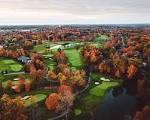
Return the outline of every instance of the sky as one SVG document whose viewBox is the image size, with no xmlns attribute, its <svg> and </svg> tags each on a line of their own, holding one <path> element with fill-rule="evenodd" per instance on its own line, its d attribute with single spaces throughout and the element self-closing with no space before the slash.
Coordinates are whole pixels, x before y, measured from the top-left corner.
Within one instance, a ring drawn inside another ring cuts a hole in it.
<svg viewBox="0 0 150 120">
<path fill-rule="evenodd" d="M 121 24 L 142 23 L 150 23 L 150 0 L 0 0 L 0 25 L 19 25 L 38 24 L 42 25 L 47 24 Z"/>
</svg>

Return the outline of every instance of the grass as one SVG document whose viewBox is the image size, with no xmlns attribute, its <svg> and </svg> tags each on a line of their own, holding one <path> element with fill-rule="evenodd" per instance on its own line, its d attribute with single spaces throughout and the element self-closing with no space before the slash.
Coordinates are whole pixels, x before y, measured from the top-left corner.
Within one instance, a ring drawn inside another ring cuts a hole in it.
<svg viewBox="0 0 150 120">
<path fill-rule="evenodd" d="M 43 94 L 48 95 L 54 91 L 52 90 L 45 90 L 41 89 L 43 90 L 33 90 L 24 94 L 29 95 L 30 95 Z"/>
<path fill-rule="evenodd" d="M 98 35 L 93 41 L 91 44 L 95 45 L 97 48 L 103 47 L 103 43 L 108 39 L 108 36 L 104 35 Z"/>
<path fill-rule="evenodd" d="M 48 69 L 52 69 L 56 66 L 56 62 L 53 61 L 48 58 L 44 58 L 44 62 L 46 66 L 47 64 Z"/>
<path fill-rule="evenodd" d="M 85 120 L 83 119 L 87 118 L 88 115 L 92 113 L 91 112 L 95 110 L 98 105 L 101 101 L 102 98 L 100 97 L 98 97 L 94 95 L 92 95 L 88 92 L 84 94 L 79 97 L 79 103 L 77 103 L 76 107 L 74 109 L 74 115 L 76 119 L 74 120 Z"/>
<path fill-rule="evenodd" d="M 91 75 L 91 79 L 94 81 L 99 81 L 101 76 L 100 75 L 99 73 L 92 73 Z"/>
<path fill-rule="evenodd" d="M 90 94 L 100 97 L 104 96 L 107 90 L 110 88 L 118 85 L 118 82 L 101 82 L 103 83 L 99 85 L 90 90 Z"/>
<path fill-rule="evenodd" d="M 82 114 L 82 110 L 80 109 L 76 109 L 74 110 L 75 116 L 81 115 L 79 114 Z"/>
<path fill-rule="evenodd" d="M 46 41 L 48 42 L 45 42 L 42 44 L 34 46 L 34 50 L 38 53 L 41 54 L 45 54 L 45 49 L 46 51 L 47 47 L 50 47 L 51 45 L 51 47 L 56 45 L 58 45 L 53 42 Z"/>
<path fill-rule="evenodd" d="M 97 104 L 99 104 L 102 98 L 100 97 L 98 97 L 89 93 L 89 94 L 82 99 L 83 104 L 82 109 L 84 109 L 84 111 L 88 111 L 86 112 L 93 110 Z"/>
<path fill-rule="evenodd" d="M 23 66 L 18 62 L 12 59 L 6 58 L 0 58 L 0 71 L 6 71 L 7 70 L 9 72 L 18 72 L 22 70 L 23 68 Z"/>
<path fill-rule="evenodd" d="M 45 53 L 45 51 L 46 47 L 51 43 L 49 42 L 45 42 L 42 44 L 34 46 L 34 50 L 38 53 L 43 54 L 41 53 Z"/>
<path fill-rule="evenodd" d="M 34 94 L 35 100 L 33 102 L 30 98 L 26 100 L 23 100 L 25 104 L 25 107 L 28 107 L 42 101 L 45 99 L 46 99 L 47 96 L 44 94 L 36 94 L 35 96 Z"/>
<path fill-rule="evenodd" d="M 101 43 L 108 39 L 108 36 L 104 35 L 99 35 L 93 40 L 96 42 L 100 42 Z"/>
<path fill-rule="evenodd" d="M 33 90 L 29 92 L 26 92 L 22 93 L 24 97 L 25 96 L 32 96 L 36 98 L 33 100 L 30 99 L 32 98 L 26 99 L 28 100 L 23 100 L 25 105 L 25 107 L 29 107 L 37 103 L 43 102 L 45 100 L 47 96 L 53 92 L 56 92 L 53 90 L 47 90 L 41 89 L 43 90 Z M 13 99 L 14 98 L 18 96 L 19 95 L 11 95 Z"/>
<path fill-rule="evenodd" d="M 80 56 L 80 52 L 74 48 L 72 49 L 66 49 L 64 50 L 69 62 L 71 67 L 74 69 L 77 68 L 75 69 L 80 69 L 81 68 L 83 64 Z"/>
<path fill-rule="evenodd" d="M 25 102 L 25 106 L 28 107 L 36 103 L 41 102 L 45 100 L 47 96 L 53 92 L 55 91 L 52 90 L 32 90 L 34 91 L 26 92 L 24 94 L 29 96 L 30 95 L 34 96 L 36 98 L 34 102 L 31 101 L 31 99 L 28 99 L 23 102 Z"/>
</svg>

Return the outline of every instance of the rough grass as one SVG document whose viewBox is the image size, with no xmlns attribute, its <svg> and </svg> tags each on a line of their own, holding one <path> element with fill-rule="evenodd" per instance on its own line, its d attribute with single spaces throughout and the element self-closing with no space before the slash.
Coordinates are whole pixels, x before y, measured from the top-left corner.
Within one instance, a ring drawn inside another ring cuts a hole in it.
<svg viewBox="0 0 150 120">
<path fill-rule="evenodd" d="M 82 110 L 80 109 L 76 109 L 74 110 L 75 116 L 76 116 L 80 115 L 82 112 Z"/>
<path fill-rule="evenodd" d="M 91 79 L 94 81 L 99 81 L 101 76 L 100 75 L 99 73 L 92 73 L 91 75 Z"/>
</svg>

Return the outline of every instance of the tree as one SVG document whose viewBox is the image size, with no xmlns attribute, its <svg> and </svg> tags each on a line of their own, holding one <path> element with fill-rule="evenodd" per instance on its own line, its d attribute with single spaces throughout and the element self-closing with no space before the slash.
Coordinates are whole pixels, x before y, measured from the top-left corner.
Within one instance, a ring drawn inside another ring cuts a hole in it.
<svg viewBox="0 0 150 120">
<path fill-rule="evenodd" d="M 145 105 L 142 111 L 137 111 L 135 115 L 133 120 L 150 120 L 150 106 L 146 105 Z"/>
<path fill-rule="evenodd" d="M 58 92 L 60 96 L 59 99 L 59 103 L 57 107 L 58 112 L 59 111 L 63 111 L 69 109 L 69 107 L 73 105 L 74 96 L 73 95 L 72 90 L 70 86 L 62 85 L 58 88 Z"/>
<path fill-rule="evenodd" d="M 49 95 L 45 102 L 46 106 L 48 110 L 55 110 L 57 108 L 58 104 L 59 94 L 55 93 L 53 93 Z"/>
<path fill-rule="evenodd" d="M 20 84 L 16 84 L 15 87 L 15 89 L 14 89 L 16 93 L 20 93 L 21 91 Z"/>
<path fill-rule="evenodd" d="M 95 62 L 97 61 L 97 58 L 95 54 L 92 54 L 90 57 L 90 62 L 94 63 Z"/>
<path fill-rule="evenodd" d="M 0 114 L 0 120 L 27 120 L 27 116 L 24 114 L 24 110 L 25 110 L 24 104 L 20 97 L 13 99 L 11 99 L 8 95 L 4 94 L 1 98 L 0 96 L 0 111 L 1 109 Z"/>
<path fill-rule="evenodd" d="M 119 78 L 121 77 L 120 70 L 118 68 L 115 73 L 115 76 Z"/>
<path fill-rule="evenodd" d="M 60 112 L 64 111 L 68 111 L 69 114 L 70 108 L 73 104 L 74 98 L 71 87 L 70 86 L 62 85 L 58 88 L 58 92 L 60 96 L 59 99 L 59 103 L 57 107 L 57 111 L 59 112 L 60 110 Z M 68 119 L 68 114 L 66 114 L 66 120 Z"/>
<path fill-rule="evenodd" d="M 24 84 L 25 82 L 25 77 L 22 75 L 20 75 L 19 78 L 19 82 L 20 84 Z"/>
<path fill-rule="evenodd" d="M 66 79 L 67 80 L 66 76 L 61 73 L 60 73 L 56 76 L 58 76 L 58 82 L 59 80 L 61 85 L 65 84 Z"/>
<path fill-rule="evenodd" d="M 25 91 L 28 92 L 30 91 L 31 87 L 31 81 L 26 81 L 25 84 Z"/>
<path fill-rule="evenodd" d="M 105 73 L 106 71 L 106 65 L 104 61 L 103 62 L 99 64 L 99 69 L 101 73 Z"/>
<path fill-rule="evenodd" d="M 130 79 L 134 76 L 137 71 L 137 67 L 136 69 L 135 65 L 131 64 L 128 68 L 127 73 L 128 75 L 126 76 Z"/>
<path fill-rule="evenodd" d="M 137 91 L 140 96 L 144 90 L 144 85 L 145 81 L 143 80 L 139 80 L 138 78 L 137 83 Z"/>
<path fill-rule="evenodd" d="M 60 49 L 58 49 L 58 51 L 55 55 L 55 56 L 57 63 L 65 63 L 66 61 L 66 59 L 64 51 Z"/>
<path fill-rule="evenodd" d="M 145 105 L 143 109 L 143 119 L 146 120 L 150 120 L 150 106 L 146 105 Z"/>
<path fill-rule="evenodd" d="M 143 120 L 142 117 L 142 112 L 139 111 L 137 112 L 136 113 L 133 120 Z"/>
<path fill-rule="evenodd" d="M 5 88 L 10 89 L 11 89 L 11 88 L 13 84 L 14 83 L 10 80 L 8 80 L 7 83 L 7 87 Z"/>
<path fill-rule="evenodd" d="M 81 71 L 78 70 L 73 72 L 72 73 L 69 79 L 70 79 L 70 80 L 72 84 L 72 86 L 78 86 L 82 87 L 86 84 L 85 77 L 85 72 L 83 70 Z"/>
<path fill-rule="evenodd" d="M 48 79 L 50 79 L 54 80 L 58 77 L 57 76 L 54 71 L 50 70 L 49 72 L 48 70 Z"/>
</svg>

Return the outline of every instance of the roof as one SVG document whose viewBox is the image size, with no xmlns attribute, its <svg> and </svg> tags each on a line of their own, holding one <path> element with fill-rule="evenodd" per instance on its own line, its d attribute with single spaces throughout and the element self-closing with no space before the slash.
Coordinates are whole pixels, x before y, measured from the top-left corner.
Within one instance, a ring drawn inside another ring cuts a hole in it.
<svg viewBox="0 0 150 120">
<path fill-rule="evenodd" d="M 29 59 L 31 58 L 24 56 L 22 56 L 18 58 L 18 60 L 25 61 L 31 60 Z"/>
</svg>

